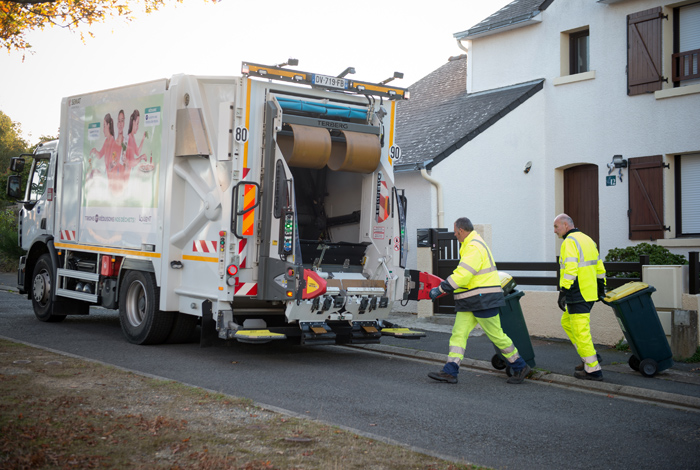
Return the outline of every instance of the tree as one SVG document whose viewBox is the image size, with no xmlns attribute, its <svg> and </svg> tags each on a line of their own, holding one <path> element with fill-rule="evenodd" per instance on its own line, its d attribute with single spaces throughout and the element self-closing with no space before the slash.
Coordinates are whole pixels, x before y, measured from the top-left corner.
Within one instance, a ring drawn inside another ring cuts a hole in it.
<svg viewBox="0 0 700 470">
<path fill-rule="evenodd" d="M 21 138 L 21 131 L 20 124 L 14 122 L 4 113 L 0 110 L 0 201 L 5 203 L 9 202 L 6 197 L 5 192 L 7 181 L 7 177 L 11 173 L 9 169 L 11 157 L 28 152 L 28 143 Z"/>
<path fill-rule="evenodd" d="M 10 0 L 0 1 L 0 46 L 9 52 L 13 50 L 25 52 L 31 49 L 31 45 L 26 41 L 26 33 L 36 30 L 42 30 L 48 26 L 56 26 L 76 31 L 81 25 L 90 25 L 103 22 L 109 18 L 120 17 L 128 21 L 134 20 L 134 14 L 131 8 L 139 4 L 147 14 L 157 10 L 166 4 L 165 0 Z M 81 39 L 85 40 L 83 34 L 80 32 Z M 92 33 L 88 31 L 88 36 L 93 37 Z M 206 0 L 215 3 L 218 0 Z M 179 4 L 184 0 L 176 0 Z"/>
</svg>

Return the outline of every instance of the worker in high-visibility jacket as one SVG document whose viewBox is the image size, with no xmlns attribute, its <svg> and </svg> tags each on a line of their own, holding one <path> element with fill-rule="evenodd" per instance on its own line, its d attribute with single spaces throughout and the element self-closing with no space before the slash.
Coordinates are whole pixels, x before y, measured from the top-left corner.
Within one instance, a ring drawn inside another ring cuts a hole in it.
<svg viewBox="0 0 700 470">
<path fill-rule="evenodd" d="M 554 231 L 559 238 L 563 238 L 560 254 L 560 290 L 558 304 L 563 313 L 561 319 L 561 325 L 580 356 L 582 363 L 576 366 L 574 376 L 580 379 L 603 381 L 603 376 L 600 364 L 600 357 L 597 353 L 593 344 L 590 328 L 590 312 L 595 302 L 605 295 L 605 269 L 594 241 L 575 227 L 573 220 L 567 214 L 559 214 L 554 221 Z"/>
<path fill-rule="evenodd" d="M 521 384 L 532 369 L 521 357 L 512 341 L 502 330 L 499 312 L 499 307 L 505 305 L 504 296 L 496 266 L 491 252 L 483 240 L 474 229 L 473 225 L 468 218 L 460 218 L 454 224 L 454 233 L 460 244 L 460 262 L 452 274 L 437 287 L 430 290 L 430 297 L 434 300 L 446 293 L 454 293 L 456 316 L 449 343 L 448 360 L 441 371 L 428 373 L 430 378 L 447 383 L 456 383 L 460 365 L 464 357 L 468 336 L 477 323 L 481 326 L 487 336 L 499 350 L 509 363 L 512 373 L 507 382 L 513 384 Z"/>
</svg>

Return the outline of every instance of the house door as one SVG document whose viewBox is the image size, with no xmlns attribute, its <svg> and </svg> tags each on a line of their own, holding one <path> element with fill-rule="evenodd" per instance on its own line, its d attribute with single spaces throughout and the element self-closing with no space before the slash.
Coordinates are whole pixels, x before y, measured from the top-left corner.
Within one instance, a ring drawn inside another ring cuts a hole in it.
<svg viewBox="0 0 700 470">
<path fill-rule="evenodd" d="M 599 247 L 599 213 L 598 180 L 598 166 L 593 164 L 585 164 L 566 169 L 564 173 L 564 212 L 572 218 L 576 227 L 594 240 Z"/>
</svg>

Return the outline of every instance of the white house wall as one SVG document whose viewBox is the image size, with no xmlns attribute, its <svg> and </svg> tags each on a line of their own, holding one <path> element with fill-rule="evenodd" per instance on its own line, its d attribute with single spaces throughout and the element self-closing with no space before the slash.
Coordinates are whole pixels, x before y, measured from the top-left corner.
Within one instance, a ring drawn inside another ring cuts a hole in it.
<svg viewBox="0 0 700 470">
<path fill-rule="evenodd" d="M 436 192 L 430 183 L 423 178 L 419 172 L 402 172 L 396 174 L 396 186 L 400 189 L 405 189 L 405 193 L 408 202 L 407 219 L 407 235 L 409 246 L 409 253 L 407 261 L 407 267 L 411 269 L 417 269 L 416 257 L 417 249 L 417 229 L 422 228 L 437 228 L 437 201 Z"/>
<path fill-rule="evenodd" d="M 465 215 L 475 224 L 490 224 L 492 228 L 492 250 L 497 261 L 544 261 L 547 255 L 542 231 L 550 226 L 543 203 L 545 196 L 544 121 L 544 99 L 540 91 L 481 134 L 432 169 L 432 176 L 443 183 L 445 203 L 445 222 L 451 232 L 454 220 Z M 532 161 L 532 169 L 526 174 L 524 169 L 528 161 Z"/>
<path fill-rule="evenodd" d="M 533 165 L 533 174 L 521 175 L 525 158 L 518 158 L 522 163 L 509 165 L 521 173 L 517 176 L 504 168 L 508 184 L 498 185 L 499 201 L 519 201 L 519 207 L 528 207 L 527 211 L 519 210 L 518 221 L 522 220 L 530 230 L 522 231 L 538 241 L 545 239 L 546 248 L 539 247 L 526 259 L 539 260 L 550 259 L 559 246 L 551 230 L 551 220 L 563 206 L 563 168 L 590 162 L 599 168 L 600 235 L 601 255 L 605 255 L 609 249 L 637 244 L 628 238 L 628 171 L 624 168 L 622 183 L 618 180 L 616 186 L 606 187 L 607 165 L 615 154 L 621 154 L 625 159 L 662 154 L 671 167 L 665 179 L 665 225 L 672 227 L 660 243 L 679 255 L 698 250 L 700 240 L 675 240 L 673 170 L 673 155 L 700 151 L 700 133 L 698 129 L 698 111 L 700 107 L 700 93 L 669 97 L 671 84 L 664 85 L 667 91 L 634 96 L 627 96 L 627 15 L 659 6 L 667 7 L 664 13 L 671 14 L 670 4 L 651 1 L 628 1 L 607 5 L 589 0 L 555 0 L 542 15 L 541 23 L 477 39 L 469 43 L 468 89 L 473 92 L 545 78 L 544 89 L 493 127 L 435 168 L 433 174 L 458 184 L 453 165 L 465 155 L 473 156 L 490 149 L 498 149 L 499 154 L 511 156 L 522 149 L 508 134 L 521 136 L 524 129 L 534 127 L 532 121 L 537 118 L 545 130 L 528 138 L 528 144 L 541 151 L 539 165 Z M 587 26 L 590 31 L 590 73 L 562 77 L 562 43 L 563 33 Z M 513 231 L 500 232 L 506 221 L 499 204 L 489 207 L 479 204 L 474 207 L 477 223 L 486 223 L 486 215 L 501 221 L 493 227 L 494 250 L 499 260 L 515 256 L 508 245 Z M 664 64 L 669 64 L 670 44 L 669 24 L 664 24 Z M 455 200 L 447 204 L 447 221 L 455 216 Z M 534 218 L 538 223 L 525 219 L 530 207 L 539 207 Z M 474 173 L 488 181 L 489 165 Z M 535 174 L 540 180 L 540 188 L 527 184 Z M 523 108 L 531 110 L 536 104 L 542 111 L 527 116 Z M 663 76 L 671 76 L 667 65 Z M 572 83 L 561 83 L 573 78 Z"/>
</svg>

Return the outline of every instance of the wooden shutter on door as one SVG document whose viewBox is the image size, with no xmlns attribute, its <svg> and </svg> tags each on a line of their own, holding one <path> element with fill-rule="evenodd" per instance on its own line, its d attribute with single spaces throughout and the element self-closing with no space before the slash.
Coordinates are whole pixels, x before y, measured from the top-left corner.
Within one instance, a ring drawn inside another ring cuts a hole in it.
<svg viewBox="0 0 700 470">
<path fill-rule="evenodd" d="M 652 240 L 664 238 L 663 199 L 663 159 L 661 155 L 655 156 L 635 158 L 629 159 L 629 209 L 628 213 L 629 219 L 629 240 Z"/>
<path fill-rule="evenodd" d="M 662 74 L 662 10 L 660 6 L 652 9 L 628 15 L 627 37 L 628 43 L 628 96 L 653 92 L 661 89 L 664 78 Z"/>
</svg>

